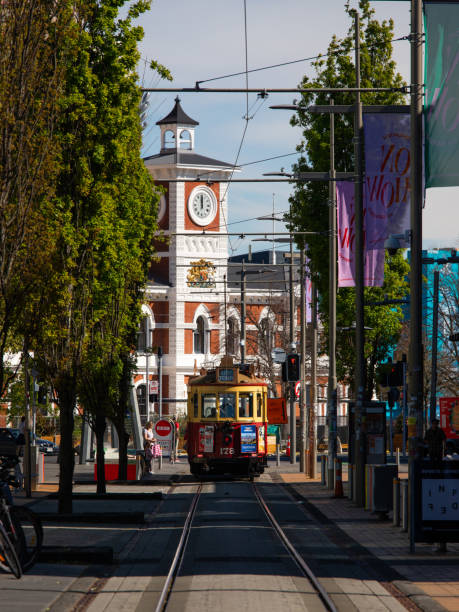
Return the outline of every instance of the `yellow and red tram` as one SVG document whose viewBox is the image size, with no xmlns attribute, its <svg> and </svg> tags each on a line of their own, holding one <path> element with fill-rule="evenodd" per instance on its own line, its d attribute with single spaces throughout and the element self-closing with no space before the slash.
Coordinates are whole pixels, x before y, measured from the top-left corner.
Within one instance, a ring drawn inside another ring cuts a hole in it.
<svg viewBox="0 0 459 612">
<path fill-rule="evenodd" d="M 233 473 L 255 475 L 263 473 L 267 460 L 267 384 L 262 380 L 254 376 L 253 367 L 245 365 L 234 365 L 231 357 L 226 356 L 217 368 L 210 370 L 202 370 L 200 375 L 190 379 L 188 385 L 188 401 L 187 450 L 191 473 L 197 475 L 209 473 Z"/>
</svg>

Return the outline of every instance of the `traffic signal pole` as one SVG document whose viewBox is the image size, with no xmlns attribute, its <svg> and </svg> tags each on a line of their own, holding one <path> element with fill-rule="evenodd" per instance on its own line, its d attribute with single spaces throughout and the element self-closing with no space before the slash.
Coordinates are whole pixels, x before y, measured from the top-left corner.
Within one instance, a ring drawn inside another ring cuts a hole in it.
<svg viewBox="0 0 459 612">
<path fill-rule="evenodd" d="M 336 315 L 337 273 L 337 249 L 336 245 L 337 235 L 336 202 L 335 155 L 334 112 L 330 112 L 330 169 L 329 192 L 329 228 L 330 232 L 329 239 L 329 362 L 328 385 L 328 470 L 328 489 L 334 489 L 334 469 L 337 449 L 336 445 L 337 429 L 337 388 L 336 365 Z M 330 105 L 334 106 L 334 100 L 330 99 Z"/>
<path fill-rule="evenodd" d="M 359 14 L 355 11 L 355 64 L 356 86 L 354 130 L 355 162 L 356 175 L 355 184 L 355 300 L 356 316 L 355 357 L 356 361 L 355 372 L 355 438 L 354 442 L 355 480 L 355 503 L 359 506 L 364 506 L 365 449 L 365 422 L 364 401 L 365 379 L 364 334 L 364 248 L 363 225 L 363 129 L 362 106 L 360 92 L 361 81 L 360 76 L 360 27 Z"/>
</svg>

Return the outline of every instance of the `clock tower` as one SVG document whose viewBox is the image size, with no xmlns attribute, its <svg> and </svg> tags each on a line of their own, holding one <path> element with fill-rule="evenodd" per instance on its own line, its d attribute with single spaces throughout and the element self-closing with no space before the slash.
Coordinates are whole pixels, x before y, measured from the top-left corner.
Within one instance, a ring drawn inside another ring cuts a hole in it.
<svg viewBox="0 0 459 612">
<path fill-rule="evenodd" d="M 223 349 L 224 323 L 223 319 L 224 281 L 228 257 L 227 214 L 227 181 L 234 169 L 233 165 L 198 154 L 195 150 L 195 129 L 200 124 L 185 113 L 177 96 L 172 112 L 156 123 L 160 127 L 161 148 L 158 154 L 145 158 L 144 162 L 154 181 L 164 189 L 158 213 L 158 224 L 167 241 L 156 243 L 158 261 L 152 262 L 147 290 L 147 301 L 151 310 L 152 339 L 153 351 L 157 346 L 162 345 L 164 386 L 163 398 L 171 400 L 170 404 L 164 403 L 163 413 L 182 412 L 186 407 L 186 381 L 203 363 L 217 360 Z M 154 375 L 156 357 L 153 357 L 152 370 Z"/>
</svg>

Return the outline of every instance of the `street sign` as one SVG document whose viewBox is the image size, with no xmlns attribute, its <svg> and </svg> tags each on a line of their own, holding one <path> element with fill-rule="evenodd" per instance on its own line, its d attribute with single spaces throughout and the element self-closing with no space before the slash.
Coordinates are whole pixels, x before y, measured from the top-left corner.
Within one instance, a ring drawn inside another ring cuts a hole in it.
<svg viewBox="0 0 459 612">
<path fill-rule="evenodd" d="M 158 420 L 155 425 L 155 433 L 157 437 L 158 442 L 161 447 L 163 457 L 170 457 L 172 449 L 173 431 L 173 427 L 170 421 L 165 419 Z"/>
<path fill-rule="evenodd" d="M 300 392 L 301 384 L 299 380 L 295 385 L 295 393 L 296 397 L 300 398 Z"/>
<path fill-rule="evenodd" d="M 158 394 L 159 390 L 159 381 L 157 381 L 153 380 L 149 382 L 150 388 L 149 393 L 152 394 Z"/>
<path fill-rule="evenodd" d="M 286 359 L 286 352 L 284 349 L 280 348 L 274 348 L 271 353 L 272 358 L 275 363 L 284 363 Z"/>
</svg>

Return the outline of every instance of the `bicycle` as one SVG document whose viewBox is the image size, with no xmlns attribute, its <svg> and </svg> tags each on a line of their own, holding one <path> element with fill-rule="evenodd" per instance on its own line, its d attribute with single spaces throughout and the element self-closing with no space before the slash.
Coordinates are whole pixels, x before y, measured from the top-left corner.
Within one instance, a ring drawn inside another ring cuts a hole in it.
<svg viewBox="0 0 459 612">
<path fill-rule="evenodd" d="M 2 455 L 0 459 L 0 519 L 7 536 L 12 544 L 20 565 L 22 572 L 26 571 L 32 567 L 38 559 L 43 543 L 43 530 L 41 522 L 38 516 L 28 508 L 14 505 L 10 487 L 17 488 L 21 486 L 14 473 L 19 461 L 18 456 Z M 13 570 L 17 578 L 17 573 Z"/>
</svg>

